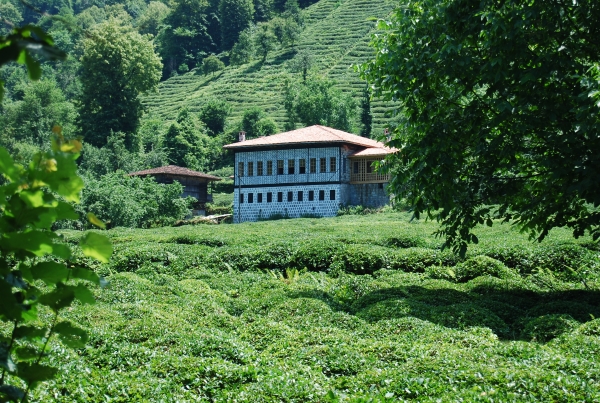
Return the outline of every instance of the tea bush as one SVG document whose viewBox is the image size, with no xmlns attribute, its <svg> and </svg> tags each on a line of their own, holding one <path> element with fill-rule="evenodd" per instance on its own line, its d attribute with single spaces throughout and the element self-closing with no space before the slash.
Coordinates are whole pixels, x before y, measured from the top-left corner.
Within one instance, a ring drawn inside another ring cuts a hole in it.
<svg viewBox="0 0 600 403">
<path fill-rule="evenodd" d="M 458 281 L 465 282 L 480 276 L 489 276 L 505 279 L 517 276 L 501 262 L 493 258 L 483 255 L 479 255 L 458 264 L 455 270 L 455 274 Z"/>
</svg>

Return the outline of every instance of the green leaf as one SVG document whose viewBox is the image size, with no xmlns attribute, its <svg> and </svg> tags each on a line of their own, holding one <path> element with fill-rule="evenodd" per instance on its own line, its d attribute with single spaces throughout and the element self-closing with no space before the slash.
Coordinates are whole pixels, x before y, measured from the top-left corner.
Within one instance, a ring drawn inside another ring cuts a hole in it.
<svg viewBox="0 0 600 403">
<path fill-rule="evenodd" d="M 64 282 L 68 277 L 69 271 L 65 265 L 54 262 L 43 262 L 35 265 L 31 268 L 31 273 L 34 279 L 38 279 L 44 281 L 47 285 L 51 285 L 55 284 L 59 282 Z"/>
<path fill-rule="evenodd" d="M 91 270 L 79 267 L 78 267 L 71 269 L 71 277 L 75 279 L 79 279 L 89 281 L 95 284 L 100 285 L 100 279 L 98 275 L 94 272 Z"/>
<path fill-rule="evenodd" d="M 15 330 L 15 338 L 18 340 L 23 340 L 35 343 L 43 340 L 47 334 L 47 330 L 43 328 L 39 328 L 32 326 L 18 326 Z"/>
<path fill-rule="evenodd" d="M 38 61 L 33 58 L 29 52 L 25 52 L 25 63 L 27 67 L 30 79 L 36 81 L 40 79 L 42 73 L 40 65 Z"/>
<path fill-rule="evenodd" d="M 73 286 L 68 286 L 58 283 L 56 289 L 49 293 L 42 295 L 39 299 L 39 303 L 47 306 L 54 310 L 55 312 L 70 305 L 75 298 L 75 291 Z"/>
<path fill-rule="evenodd" d="M 112 254 L 113 250 L 112 245 L 109 239 L 102 235 L 92 232 L 88 232 L 81 240 L 80 244 L 84 255 L 95 259 L 100 261 L 104 263 L 108 263 L 109 259 Z"/>
<path fill-rule="evenodd" d="M 40 352 L 39 350 L 33 347 L 29 346 L 20 346 L 15 349 L 15 355 L 18 359 L 20 361 L 29 361 L 34 360 L 39 357 Z"/>
<path fill-rule="evenodd" d="M 77 300 L 78 299 L 81 303 L 86 304 L 95 304 L 96 301 L 94 296 L 90 289 L 84 285 L 83 284 L 79 284 L 73 288 L 74 294 Z"/>
<path fill-rule="evenodd" d="M 96 217 L 93 213 L 89 212 L 87 214 L 88 221 L 92 224 L 102 229 L 106 229 L 105 223 Z"/>
<path fill-rule="evenodd" d="M 7 370 L 11 373 L 15 372 L 17 368 L 11 357 L 10 352 L 10 351 L 7 344 L 5 343 L 0 343 L 0 367 L 1 367 Z"/>
<path fill-rule="evenodd" d="M 69 347 L 74 348 L 80 348 L 84 347 L 88 339 L 87 333 L 82 329 L 75 326 L 69 322 L 62 322 L 57 324 L 54 329 L 62 343 Z"/>
<path fill-rule="evenodd" d="M 0 386 L 0 396 L 4 395 L 4 396 L 10 400 L 14 401 L 18 401 L 22 400 L 25 395 L 25 392 L 21 389 L 15 386 L 11 385 L 6 385 L 6 384 Z"/>
<path fill-rule="evenodd" d="M 5 148 L 0 147 L 0 173 L 4 175 L 9 180 L 13 182 L 19 182 L 21 179 L 21 175 L 22 170 L 20 166 L 16 165 L 14 161 Z"/>
<path fill-rule="evenodd" d="M 56 368 L 40 364 L 32 363 L 27 363 L 21 362 L 17 365 L 17 369 L 19 377 L 27 382 L 29 382 L 33 385 L 39 382 L 48 380 L 53 378 L 57 372 Z"/>
<path fill-rule="evenodd" d="M 28 251 L 37 256 L 42 256 L 53 252 L 53 244 L 52 239 L 56 237 L 56 235 L 52 233 L 41 231 L 37 231 L 33 231 L 18 233 L 8 233 L 4 234 L 4 242 L 5 248 L 7 247 L 13 250 L 23 250 Z"/>
<path fill-rule="evenodd" d="M 2 297 L 2 303 L 0 303 L 0 318 L 4 318 L 10 320 L 14 320 L 20 318 L 22 310 L 12 291 L 12 286 L 3 279 L 0 279 L 0 294 Z"/>
<path fill-rule="evenodd" d="M 46 205 L 46 196 L 51 196 L 38 189 L 39 190 L 28 190 L 22 191 L 18 196 L 26 203 L 28 207 L 32 208 L 41 207 Z"/>
</svg>

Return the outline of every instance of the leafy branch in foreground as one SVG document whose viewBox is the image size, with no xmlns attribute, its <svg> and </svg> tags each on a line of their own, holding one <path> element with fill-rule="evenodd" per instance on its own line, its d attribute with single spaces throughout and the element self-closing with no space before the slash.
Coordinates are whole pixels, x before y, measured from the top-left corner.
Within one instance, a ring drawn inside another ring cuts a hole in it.
<svg viewBox="0 0 600 403">
<path fill-rule="evenodd" d="M 92 304 L 96 301 L 87 283 L 100 284 L 100 279 L 95 273 L 70 261 L 73 251 L 52 229 L 53 224 L 59 220 L 79 218 L 70 202 L 77 202 L 84 183 L 77 175 L 76 160 L 81 150 L 81 143 L 77 140 L 66 140 L 57 127 L 50 151 L 37 153 L 28 167 L 17 165 L 4 148 L 0 148 L 0 172 L 6 180 L 0 187 L 0 317 L 3 329 L 10 329 L 9 333 L 0 333 L 0 401 L 26 402 L 30 390 L 39 383 L 53 378 L 57 370 L 44 362 L 52 336 L 56 335 L 63 344 L 73 348 L 82 348 L 87 339 L 86 332 L 69 322 L 59 320 L 59 313 L 77 300 L 83 304 Z M 88 232 L 79 243 L 84 256 L 106 262 L 112 253 L 112 246 L 107 238 L 94 232 Z M 50 322 L 45 324 L 43 318 L 48 316 L 37 313 L 52 312 Z M 97 225 L 102 225 L 91 215 L 89 220 Z"/>
<path fill-rule="evenodd" d="M 34 55 L 42 57 L 51 60 L 62 60 L 66 58 L 66 54 L 54 46 L 52 38 L 39 27 L 32 25 L 26 25 L 26 26 L 15 28 L 11 34 L 7 36 L 0 36 L 0 66 L 12 61 L 26 65 L 31 80 L 38 80 L 41 76 L 41 68 L 40 64 Z M 4 83 L 0 79 L 0 101 L 2 100 L 4 92 Z"/>
<path fill-rule="evenodd" d="M 380 32 L 373 37 L 376 59 L 362 66 L 362 77 L 372 84 L 374 94 L 401 103 L 399 121 L 390 145 L 402 150 L 387 161 L 395 175 L 390 187 L 393 193 L 408 200 L 414 207 L 417 216 L 424 213 L 439 220 L 447 245 L 464 255 L 469 242 L 478 242 L 472 231 L 479 224 L 492 225 L 494 219 L 510 220 L 541 242 L 552 228 L 567 226 L 572 229 L 576 238 L 589 231 L 595 239 L 600 238 L 600 94 L 600 3 L 596 0 L 569 2 L 469 0 L 425 0 L 397 8 L 389 21 L 379 21 Z"/>
</svg>

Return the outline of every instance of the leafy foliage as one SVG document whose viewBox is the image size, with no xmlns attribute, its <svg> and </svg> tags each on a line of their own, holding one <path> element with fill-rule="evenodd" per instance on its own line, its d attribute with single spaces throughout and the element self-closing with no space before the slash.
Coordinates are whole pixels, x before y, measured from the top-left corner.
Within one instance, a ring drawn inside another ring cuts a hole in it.
<svg viewBox="0 0 600 403">
<path fill-rule="evenodd" d="M 590 230 L 596 238 L 600 237 L 600 194 L 595 183 L 599 174 L 600 80 L 597 36 L 600 23 L 600 4 L 593 0 L 570 3 L 460 0 L 444 1 L 431 0 L 398 7 L 389 21 L 379 21 L 380 33 L 372 39 L 377 55 L 374 61 L 363 66 L 363 75 L 371 83 L 377 95 L 400 101 L 402 105 L 395 137 L 390 144 L 403 150 L 388 161 L 395 175 L 392 188 L 397 195 L 406 195 L 415 207 L 415 213 L 437 217 L 443 224 L 440 232 L 455 249 L 464 254 L 468 242 L 478 242 L 471 229 L 495 218 L 513 219 L 516 224 L 541 241 L 553 227 L 571 226 L 576 237 Z"/>
<path fill-rule="evenodd" d="M 270 135 L 277 133 L 278 129 L 274 121 L 266 116 L 265 112 L 259 108 L 250 108 L 244 112 L 242 120 L 242 130 L 246 132 L 247 138 L 252 138 Z"/>
<path fill-rule="evenodd" d="M 221 42 L 223 50 L 230 50 L 238 40 L 240 33 L 252 23 L 254 15 L 254 5 L 252 0 L 220 0 L 219 7 L 219 13 L 220 21 L 225 22 L 221 24 Z"/>
<path fill-rule="evenodd" d="M 177 182 L 170 184 L 157 184 L 153 178 L 128 177 L 123 172 L 119 171 L 104 176 L 97 180 L 89 178 L 82 194 L 82 208 L 93 213 L 111 227 L 121 226 L 126 227 L 152 227 L 172 223 L 188 215 L 193 201 L 190 198 L 186 199 L 180 198 L 184 188 Z"/>
<path fill-rule="evenodd" d="M 87 333 L 69 321 L 58 322 L 58 315 L 76 300 L 84 304 L 93 304 L 95 300 L 91 291 L 81 280 L 99 284 L 99 277 L 79 263 L 72 261 L 73 251 L 52 229 L 53 224 L 58 220 L 79 218 L 72 206 L 64 200 L 77 202 L 84 182 L 76 174 L 77 168 L 75 161 L 81 149 L 81 143 L 75 139 L 67 142 L 57 129 L 51 150 L 44 153 L 37 153 L 27 169 L 15 163 L 4 148 L 0 148 L 0 171 L 6 180 L 0 187 L 2 211 L 0 222 L 2 228 L 0 274 L 0 319 L 4 329 L 11 329 L 0 336 L 0 365 L 2 372 L 0 379 L 0 400 L 5 401 L 26 401 L 30 390 L 41 382 L 51 379 L 56 375 L 58 369 L 46 360 L 50 338 L 56 334 L 63 344 L 69 347 L 81 348 L 87 340 Z M 81 250 L 84 255 L 107 263 L 113 248 L 105 236 L 95 233 L 89 233 L 81 240 Z"/>
<path fill-rule="evenodd" d="M 352 121 L 356 113 L 356 102 L 349 96 L 344 94 L 334 87 L 334 82 L 316 77 L 303 83 L 293 82 L 288 82 L 285 91 L 285 106 L 288 117 L 288 124 L 287 129 L 291 130 L 295 128 L 297 121 L 307 126 L 318 124 L 346 131 L 352 131 Z"/>
<path fill-rule="evenodd" d="M 214 135 L 224 132 L 226 122 L 231 110 L 231 105 L 225 101 L 214 99 L 209 99 L 202 107 L 199 114 L 200 119 L 207 127 L 211 132 Z"/>
<path fill-rule="evenodd" d="M 80 120 L 81 130 L 86 141 L 93 145 L 100 147 L 104 145 L 111 131 L 123 133 L 131 137 L 137 129 L 142 110 L 139 95 L 154 89 L 159 81 L 162 65 L 148 37 L 143 36 L 122 25 L 118 20 L 113 19 L 93 27 L 89 37 L 82 41 L 83 55 L 81 59 L 82 71 L 81 78 L 83 89 L 80 104 Z"/>
<path fill-rule="evenodd" d="M 222 70 L 225 68 L 225 64 L 217 57 L 215 55 L 211 55 L 203 60 L 202 67 L 203 73 L 206 75 L 210 74 L 214 75 L 214 73 Z"/>
<path fill-rule="evenodd" d="M 496 251 L 505 262 L 522 252 L 514 278 L 499 279 L 484 274 L 465 282 L 432 278 L 427 271 L 384 267 L 386 256 L 410 256 L 414 269 L 443 265 L 454 270 L 461 260 L 449 251 L 439 252 L 440 241 L 431 235 L 437 228 L 435 222 L 412 220 L 410 214 L 387 213 L 365 216 L 273 221 L 237 225 L 191 226 L 140 231 L 122 228 L 108 231 L 118 253 L 111 264 L 98 268 L 100 273 L 110 274 L 111 287 L 102 293 L 96 306 L 80 306 L 68 314 L 92 335 L 84 351 L 65 352 L 64 371 L 44 389 L 36 391 L 37 400 L 48 400 L 63 388 L 75 391 L 60 399 L 79 402 L 102 400 L 108 391 L 121 400 L 139 399 L 154 402 L 165 400 L 360 402 L 367 401 L 593 401 L 598 391 L 598 320 L 600 280 L 596 253 L 583 247 L 583 242 L 573 240 L 568 230 L 556 228 L 542 244 L 532 244 L 509 224 L 478 229 L 480 243 L 468 251 L 470 259 Z M 562 270 L 561 256 L 569 256 L 570 266 L 589 265 L 588 289 L 580 280 L 557 279 L 553 284 L 540 282 L 540 277 L 525 270 L 530 265 L 542 266 L 557 274 Z M 376 267 L 372 275 L 355 275 L 342 270 L 333 275 L 325 273 L 337 259 L 347 259 L 349 271 Z M 551 252 L 561 248 L 581 251 L 578 256 Z M 65 232 L 65 237 L 73 243 L 81 236 L 79 232 Z M 94 387 L 76 388 L 82 381 Z"/>
<path fill-rule="evenodd" d="M 53 39 L 40 28 L 33 25 L 27 25 L 19 28 L 15 28 L 8 36 L 0 36 L 0 66 L 12 61 L 26 65 L 31 80 L 38 80 L 41 76 L 41 69 L 39 61 L 33 55 L 53 60 L 61 60 L 65 58 L 66 54 L 53 46 Z M 0 80 L 0 102 L 4 94 L 4 82 Z"/>
</svg>

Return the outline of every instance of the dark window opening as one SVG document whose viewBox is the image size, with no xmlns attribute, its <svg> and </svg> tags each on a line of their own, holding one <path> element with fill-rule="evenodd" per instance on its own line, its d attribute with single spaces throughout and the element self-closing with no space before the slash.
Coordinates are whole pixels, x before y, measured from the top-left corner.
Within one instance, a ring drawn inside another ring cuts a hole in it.
<svg viewBox="0 0 600 403">
<path fill-rule="evenodd" d="M 254 166 L 253 162 L 248 162 L 248 176 L 253 176 L 254 174 Z"/>
<path fill-rule="evenodd" d="M 240 193 L 239 198 L 239 202 L 240 204 L 244 203 L 244 194 Z"/>
<path fill-rule="evenodd" d="M 331 157 L 330 160 L 330 172 L 336 172 L 337 168 L 337 162 L 335 157 Z"/>
<path fill-rule="evenodd" d="M 326 158 L 320 158 L 320 173 L 325 173 L 326 171 Z"/>
<path fill-rule="evenodd" d="M 300 159 L 299 162 L 299 174 L 305 174 L 306 172 L 306 160 L 304 159 Z"/>
<path fill-rule="evenodd" d="M 304 192 L 300 191 L 298 193 L 298 201 L 301 202 L 303 201 L 303 193 Z"/>
<path fill-rule="evenodd" d="M 254 199 L 254 195 L 253 193 L 249 193 L 248 196 L 248 203 L 253 203 Z"/>
<path fill-rule="evenodd" d="M 291 159 L 289 160 L 288 161 L 288 174 L 292 175 L 295 174 L 295 160 Z"/>
<path fill-rule="evenodd" d="M 273 161 L 267 161 L 267 175 L 269 176 L 273 175 Z"/>
<path fill-rule="evenodd" d="M 354 167 L 353 172 L 354 174 L 358 174 L 359 172 L 359 162 L 355 162 L 353 163 Z"/>
<path fill-rule="evenodd" d="M 277 201 L 279 202 L 283 202 L 283 194 L 282 192 L 278 192 L 277 197 Z"/>
<path fill-rule="evenodd" d="M 330 200 L 335 200 L 336 196 L 336 191 L 334 190 L 330 190 Z"/>
<path fill-rule="evenodd" d="M 314 201 L 314 191 L 309 191 L 308 198 L 309 201 Z"/>
<path fill-rule="evenodd" d="M 316 158 L 311 158 L 310 161 L 310 173 L 316 173 Z"/>
<path fill-rule="evenodd" d="M 272 201 L 272 194 L 273 193 L 269 192 L 267 194 L 267 203 L 271 203 Z"/>
<path fill-rule="evenodd" d="M 239 177 L 243 177 L 244 175 L 244 164 L 243 162 L 239 162 L 238 165 L 238 175 Z"/>
<path fill-rule="evenodd" d="M 379 189 L 383 189 L 384 187 L 383 183 L 379 183 L 379 185 L 378 183 Z"/>
<path fill-rule="evenodd" d="M 319 190 L 319 199 L 320 201 L 324 201 L 325 199 L 325 191 L 323 190 Z"/>
<path fill-rule="evenodd" d="M 263 201 L 263 195 L 262 193 L 258 193 L 257 196 L 257 203 L 262 203 Z"/>
<path fill-rule="evenodd" d="M 282 160 L 277 160 L 277 174 L 279 175 L 283 175 L 284 173 L 284 161 Z"/>
<path fill-rule="evenodd" d="M 287 200 L 288 202 L 292 202 L 293 200 L 293 192 L 289 191 L 287 195 Z"/>
<path fill-rule="evenodd" d="M 262 161 L 258 161 L 257 164 L 257 176 L 263 176 L 263 163 Z"/>
</svg>

